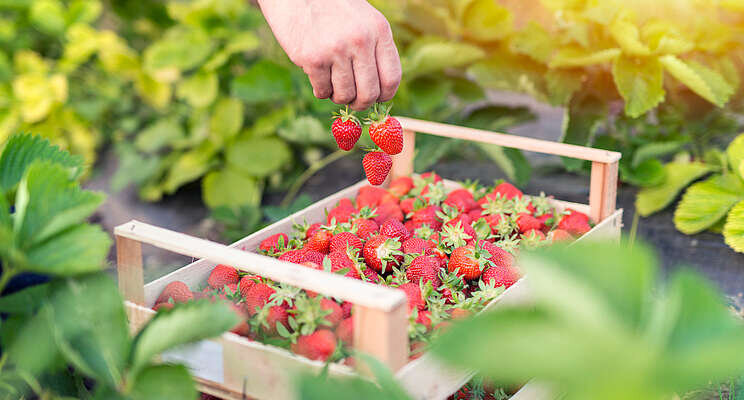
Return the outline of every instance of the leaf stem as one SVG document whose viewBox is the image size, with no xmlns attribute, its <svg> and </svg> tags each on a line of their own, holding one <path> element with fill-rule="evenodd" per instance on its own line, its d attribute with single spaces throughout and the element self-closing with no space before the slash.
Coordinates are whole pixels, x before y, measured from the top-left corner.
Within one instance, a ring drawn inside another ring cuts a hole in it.
<svg viewBox="0 0 744 400">
<path fill-rule="evenodd" d="M 311 165 L 295 180 L 280 204 L 281 207 L 288 207 L 291 203 L 304 183 L 317 172 L 331 163 L 340 159 L 347 155 L 352 154 L 353 150 L 349 152 L 339 149 L 314 163 Z"/>
<path fill-rule="evenodd" d="M 3 269 L 2 273 L 0 276 L 0 295 L 2 294 L 5 288 L 9 282 L 17 273 L 18 272 L 13 269 L 12 269 L 6 264 Z"/>
</svg>

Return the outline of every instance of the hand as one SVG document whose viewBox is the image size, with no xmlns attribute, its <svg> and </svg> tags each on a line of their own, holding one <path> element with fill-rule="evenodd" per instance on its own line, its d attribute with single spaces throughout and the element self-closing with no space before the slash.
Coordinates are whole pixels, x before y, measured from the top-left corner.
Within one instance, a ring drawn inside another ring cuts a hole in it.
<svg viewBox="0 0 744 400">
<path fill-rule="evenodd" d="M 308 76 L 316 98 L 329 98 L 336 104 L 350 104 L 354 110 L 364 110 L 376 102 L 384 102 L 390 100 L 397 90 L 401 77 L 401 65 L 390 27 L 383 15 L 364 0 L 258 0 L 262 11 L 278 41 L 293 63 L 301 67 Z"/>
</svg>

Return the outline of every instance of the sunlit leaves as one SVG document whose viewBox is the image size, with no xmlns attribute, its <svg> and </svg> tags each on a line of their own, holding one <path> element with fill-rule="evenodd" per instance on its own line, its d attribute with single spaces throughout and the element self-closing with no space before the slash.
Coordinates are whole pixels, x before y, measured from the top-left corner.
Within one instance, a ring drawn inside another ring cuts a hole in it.
<svg viewBox="0 0 744 400">
<path fill-rule="evenodd" d="M 738 252 L 744 252 L 744 201 L 741 201 L 734 206 L 730 211 L 723 229 L 723 233 L 726 244 Z"/>
<path fill-rule="evenodd" d="M 660 61 L 668 72 L 678 80 L 683 83 L 694 92 L 714 104 L 720 107 L 725 104 L 733 93 L 733 88 L 723 78 L 719 73 L 695 61 L 684 61 L 673 55 L 661 56 Z"/>
<path fill-rule="evenodd" d="M 227 151 L 226 155 L 227 163 L 233 168 L 250 176 L 260 177 L 264 177 L 278 170 L 287 164 L 291 158 L 291 153 L 286 143 L 276 138 L 254 138 L 235 142 Z"/>
<path fill-rule="evenodd" d="M 636 208 L 640 215 L 647 216 L 663 209 L 673 202 L 679 193 L 688 185 L 695 180 L 714 170 L 712 166 L 697 162 L 671 162 L 665 165 L 666 174 L 666 179 L 659 185 L 647 188 L 643 188 L 638 194 L 635 202 Z"/>
<path fill-rule="evenodd" d="M 665 92 L 663 88 L 663 67 L 656 58 L 635 59 L 622 56 L 614 59 L 612 71 L 614 80 L 619 92 L 625 101 L 625 113 L 631 117 L 637 117 L 654 108 L 664 100 Z"/>
<path fill-rule="evenodd" d="M 207 206 L 211 208 L 216 208 L 222 206 L 230 206 L 235 207 L 245 205 L 256 205 L 260 204 L 261 196 L 261 188 L 258 180 L 254 177 L 248 176 L 236 169 L 229 166 L 221 170 L 208 173 L 204 178 L 202 184 L 202 193 L 203 199 Z"/>
<path fill-rule="evenodd" d="M 674 222 L 677 229 L 686 234 L 692 234 L 700 232 L 710 227 L 726 215 L 735 204 L 744 199 L 744 184 L 738 176 L 730 174 L 716 175 L 704 181 L 693 184 L 685 192 L 675 211 Z"/>
<path fill-rule="evenodd" d="M 176 96 L 186 101 L 194 107 L 198 108 L 207 106 L 213 102 L 217 96 L 218 90 L 218 79 L 215 73 L 196 73 L 180 82 L 177 87 Z"/>
<path fill-rule="evenodd" d="M 475 61 L 484 58 L 486 53 L 480 48 L 476 46 L 464 43 L 433 41 L 426 41 L 418 45 L 414 45 L 410 54 L 404 61 L 403 66 L 405 72 L 415 75 L 441 70 L 445 68 L 466 66 Z"/>
</svg>

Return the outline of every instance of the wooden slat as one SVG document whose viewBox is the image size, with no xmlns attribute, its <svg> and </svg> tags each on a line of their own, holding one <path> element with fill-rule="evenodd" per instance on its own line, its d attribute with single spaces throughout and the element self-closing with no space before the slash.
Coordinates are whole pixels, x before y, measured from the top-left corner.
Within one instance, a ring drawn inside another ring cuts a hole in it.
<svg viewBox="0 0 744 400">
<path fill-rule="evenodd" d="M 604 150 L 543 140 L 465 127 L 420 120 L 396 116 L 404 130 L 471 141 L 487 143 L 541 153 L 550 154 L 598 162 L 609 163 L 617 162 L 621 158 L 621 153 Z"/>
<path fill-rule="evenodd" d="M 392 180 L 400 177 L 409 176 L 414 172 L 415 140 L 415 131 L 405 130 L 403 132 L 403 148 L 402 152 L 396 155 L 392 156 L 393 163 L 390 175 Z"/>
<path fill-rule="evenodd" d="M 596 223 L 600 222 L 615 211 L 616 198 L 617 192 L 617 184 L 618 162 L 610 163 L 592 162 L 589 203 L 590 209 L 590 218 Z"/>
<path fill-rule="evenodd" d="M 353 309 L 354 339 L 353 347 L 358 351 L 371 355 L 389 367 L 392 371 L 396 371 L 406 364 L 408 357 L 408 324 L 407 301 L 396 308 L 387 312 L 382 310 L 365 307 L 355 304 Z"/>
<path fill-rule="evenodd" d="M 118 235 L 116 235 L 117 268 L 119 289 L 125 299 L 144 306 L 144 283 L 142 259 L 141 243 L 135 240 Z"/>
<path fill-rule="evenodd" d="M 137 221 L 131 221 L 115 228 L 115 235 L 145 243 L 183 255 L 208 259 L 216 263 L 229 265 L 240 270 L 257 274 L 270 279 L 331 296 L 367 307 L 387 311 L 391 311 L 406 302 L 405 294 L 401 291 L 351 278 L 313 269 L 272 258 L 232 248 L 224 245 Z"/>
</svg>

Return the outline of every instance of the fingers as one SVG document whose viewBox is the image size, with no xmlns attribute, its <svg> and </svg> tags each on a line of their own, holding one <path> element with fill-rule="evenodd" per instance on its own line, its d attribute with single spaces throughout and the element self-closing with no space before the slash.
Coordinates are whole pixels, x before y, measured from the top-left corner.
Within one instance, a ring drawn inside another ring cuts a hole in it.
<svg viewBox="0 0 744 400">
<path fill-rule="evenodd" d="M 331 80 L 333 88 L 331 99 L 335 104 L 350 104 L 357 96 L 353 70 L 352 66 L 352 62 L 350 58 L 343 58 L 336 60 L 331 68 Z"/>
<path fill-rule="evenodd" d="M 360 49 L 358 53 L 353 59 L 352 63 L 356 86 L 356 98 L 351 104 L 352 109 L 359 111 L 364 110 L 368 108 L 377 101 L 380 95 L 380 83 L 378 73 L 377 63 L 375 59 L 375 51 L 374 46 L 370 45 Z"/>
<path fill-rule="evenodd" d="M 390 27 L 386 20 L 383 19 L 378 26 L 380 36 L 377 42 L 375 53 L 379 80 L 380 92 L 378 102 L 385 102 L 391 100 L 395 94 L 401 81 L 401 67 L 399 55 L 395 45 Z"/>
<path fill-rule="evenodd" d="M 309 80 L 313 88 L 314 95 L 319 99 L 325 99 L 331 97 L 333 90 L 331 79 L 331 68 L 328 66 L 323 66 L 319 65 L 313 67 L 303 68 L 304 72 L 308 75 Z"/>
</svg>

